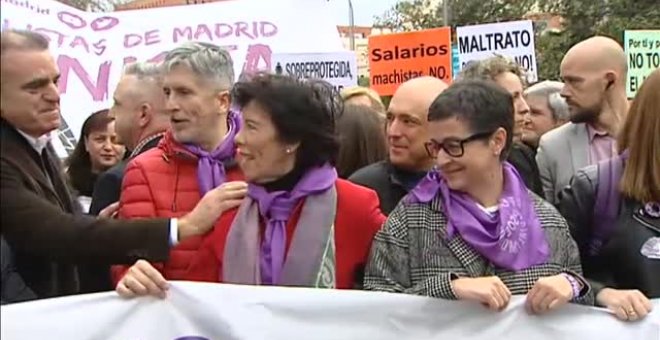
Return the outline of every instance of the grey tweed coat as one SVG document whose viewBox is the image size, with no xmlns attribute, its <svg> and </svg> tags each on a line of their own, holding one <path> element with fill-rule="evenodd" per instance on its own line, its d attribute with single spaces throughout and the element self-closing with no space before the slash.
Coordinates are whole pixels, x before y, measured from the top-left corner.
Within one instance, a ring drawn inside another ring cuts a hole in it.
<svg viewBox="0 0 660 340">
<path fill-rule="evenodd" d="M 570 236 L 567 223 L 554 207 L 529 190 L 529 194 L 546 235 L 551 252 L 550 257 L 547 263 L 516 272 L 496 267 L 467 244 L 457 232 L 451 240 L 446 240 L 446 230 L 447 220 L 441 209 L 441 199 L 440 194 L 428 203 L 409 203 L 402 200 L 390 215 L 383 227 L 376 235 L 372 245 L 370 257 L 365 274 L 364 289 L 420 295 L 446 299 L 457 299 L 451 287 L 451 277 L 471 277 L 498 276 L 514 295 L 526 294 L 539 278 L 556 275 L 565 272 L 575 276 L 583 283 L 584 288 L 574 302 L 590 305 L 595 301 L 587 281 L 583 279 L 579 253 L 575 242 Z"/>
</svg>

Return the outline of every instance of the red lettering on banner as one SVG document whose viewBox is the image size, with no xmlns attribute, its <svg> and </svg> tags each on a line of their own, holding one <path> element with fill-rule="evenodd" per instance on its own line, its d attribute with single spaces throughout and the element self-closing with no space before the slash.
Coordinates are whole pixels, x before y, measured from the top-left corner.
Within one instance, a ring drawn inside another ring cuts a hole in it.
<svg viewBox="0 0 660 340">
<path fill-rule="evenodd" d="M 66 11 L 60 11 L 62 12 L 58 12 L 57 16 L 60 21 L 68 26 L 73 29 L 79 29 L 84 27 L 88 25 L 87 24 L 85 20 L 81 17 L 76 14 Z"/>
<path fill-rule="evenodd" d="M 254 39 L 271 37 L 277 34 L 278 30 L 277 26 L 270 22 L 263 21 L 250 23 L 244 22 L 237 22 L 232 25 L 224 23 L 217 23 L 212 26 L 204 24 L 200 24 L 196 26 L 177 27 L 172 30 L 172 42 L 177 43 L 181 40 L 189 41 L 195 39 L 205 38 L 211 41 L 221 39 L 231 36 L 240 37 L 245 37 L 254 40 Z"/>
<path fill-rule="evenodd" d="M 145 46 L 156 44 L 161 42 L 160 35 L 160 30 L 151 30 L 144 33 L 144 38 L 141 34 L 129 33 L 124 36 L 123 44 L 124 48 L 132 48 L 143 44 L 143 42 Z"/>
<path fill-rule="evenodd" d="M 151 45 L 156 44 L 161 42 L 160 38 L 160 34 L 159 30 L 152 30 L 145 33 L 144 40 L 145 45 Z"/>
<path fill-rule="evenodd" d="M 246 59 L 243 68 L 243 73 L 253 73 L 264 69 L 271 69 L 271 62 L 272 52 L 271 48 L 267 45 L 261 44 L 249 45 L 247 52 Z M 265 65 L 262 65 L 265 67 L 259 67 L 260 61 L 263 60 Z"/>
<path fill-rule="evenodd" d="M 95 84 L 91 79 L 90 75 L 83 67 L 77 59 L 64 55 L 60 55 L 57 60 L 57 62 L 60 72 L 59 90 L 61 94 L 66 94 L 71 69 L 76 74 L 84 86 L 91 95 L 94 101 L 105 101 L 108 97 L 108 85 L 111 63 L 113 62 L 109 61 L 102 63 L 99 67 Z"/>
<path fill-rule="evenodd" d="M 233 31 L 233 27 L 228 24 L 220 23 L 215 25 L 215 36 L 219 38 L 224 38 L 229 36 L 232 35 Z"/>
<path fill-rule="evenodd" d="M 260 26 L 260 33 L 262 37 L 271 37 L 277 34 L 278 30 L 277 26 L 274 24 L 270 22 L 261 22 L 259 28 Z M 266 30 L 269 29 L 269 31 Z"/>
<path fill-rule="evenodd" d="M 203 24 L 199 24 L 193 38 L 196 40 L 200 40 L 200 36 L 205 35 L 208 40 L 213 40 L 213 37 L 210 30 L 207 25 Z"/>
<path fill-rule="evenodd" d="M 56 15 L 60 21 L 68 26 L 73 29 L 80 29 L 88 26 L 87 21 L 77 14 L 66 11 L 61 11 Z M 92 30 L 97 32 L 109 30 L 119 24 L 119 19 L 115 17 L 107 16 L 102 16 L 94 19 L 89 25 Z"/>
<path fill-rule="evenodd" d="M 76 36 L 70 44 L 69 46 L 72 48 L 74 48 L 78 46 L 79 45 L 83 46 L 87 53 L 89 53 L 89 46 L 83 37 L 77 36 Z"/>
<path fill-rule="evenodd" d="M 242 33 L 251 39 L 252 39 L 256 38 L 247 31 L 248 25 L 247 23 L 243 22 L 237 22 L 236 25 L 236 36 L 239 37 L 241 32 Z"/>
<path fill-rule="evenodd" d="M 123 44 L 124 48 L 131 48 L 137 46 L 142 42 L 142 37 L 140 36 L 142 35 L 129 33 L 124 36 L 124 40 Z"/>
<path fill-rule="evenodd" d="M 91 28 L 95 31 L 103 31 L 108 30 L 114 27 L 119 24 L 119 19 L 115 17 L 105 16 L 94 19 L 90 25 Z"/>
<path fill-rule="evenodd" d="M 188 27 L 182 28 L 174 28 L 173 31 L 173 37 L 172 41 L 175 43 L 179 43 L 178 42 L 183 36 L 188 41 L 192 40 L 192 29 L 189 25 Z"/>
<path fill-rule="evenodd" d="M 106 43 L 106 39 L 102 39 L 92 45 L 96 49 L 95 54 L 99 56 L 103 54 L 105 51 L 107 47 L 105 43 Z"/>
</svg>

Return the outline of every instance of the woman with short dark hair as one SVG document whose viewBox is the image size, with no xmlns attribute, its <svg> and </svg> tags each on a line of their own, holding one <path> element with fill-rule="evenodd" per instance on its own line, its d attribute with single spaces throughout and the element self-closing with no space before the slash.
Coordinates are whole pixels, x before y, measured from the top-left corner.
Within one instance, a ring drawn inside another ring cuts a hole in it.
<svg viewBox="0 0 660 340">
<path fill-rule="evenodd" d="M 476 80 L 454 83 L 434 101 L 429 110 L 429 133 L 432 139 L 426 144 L 429 155 L 436 159 L 436 166 L 418 186 L 399 203 L 375 238 L 365 278 L 365 289 L 424 295 L 441 298 L 476 301 L 498 311 L 506 308 L 512 294 L 527 294 L 527 307 L 530 312 L 541 314 L 557 308 L 570 301 L 591 303 L 592 298 L 588 284 L 582 277 L 578 250 L 568 231 L 568 226 L 556 209 L 528 189 L 515 168 L 505 161 L 512 144 L 513 118 L 513 99 L 506 91 L 490 81 Z"/>
<path fill-rule="evenodd" d="M 233 283 L 238 284 L 292 286 L 348 289 L 361 286 L 372 238 L 384 222 L 376 192 L 338 178 L 334 165 L 339 145 L 336 137 L 334 124 L 337 115 L 341 113 L 341 101 L 333 87 L 324 82 L 304 81 L 281 75 L 258 74 L 236 83 L 232 91 L 233 102 L 242 112 L 242 126 L 235 138 L 237 149 L 236 159 L 248 185 L 248 194 L 239 207 L 223 214 L 217 227 L 204 239 L 197 256 L 188 270 L 187 280 Z M 142 285 L 146 287 L 154 285 L 153 279 L 145 276 Z M 133 292 L 137 295 L 147 294 L 148 290 Z"/>
<path fill-rule="evenodd" d="M 350 104 L 344 106 L 344 109 L 337 122 L 337 128 L 340 144 L 337 162 L 337 170 L 340 178 L 346 179 L 359 169 L 371 164 L 384 160 L 387 156 L 386 142 L 384 133 L 385 127 L 385 120 L 380 118 L 376 111 L 366 106 Z"/>
</svg>

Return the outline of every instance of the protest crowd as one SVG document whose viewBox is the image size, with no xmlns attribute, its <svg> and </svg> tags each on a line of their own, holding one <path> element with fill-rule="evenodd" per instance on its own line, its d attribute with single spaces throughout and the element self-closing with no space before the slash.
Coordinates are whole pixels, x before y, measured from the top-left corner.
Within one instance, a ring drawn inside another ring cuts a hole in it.
<svg viewBox="0 0 660 340">
<path fill-rule="evenodd" d="M 309 72 L 273 72 L 269 70 L 238 74 L 230 51 L 217 44 L 195 40 L 176 44 L 159 62 L 140 60 L 125 65 L 105 109 L 87 113 L 71 155 L 61 160 L 51 142 L 51 133 L 61 128 L 59 69 L 49 39 L 34 31 L 11 28 L 1 32 L 1 169 L 2 309 L 14 303 L 109 291 L 129 301 L 145 295 L 167 300 L 171 281 L 378 291 L 476 303 L 496 313 L 505 310 L 514 295 L 524 296 L 526 312 L 540 317 L 575 304 L 608 309 L 617 322 L 630 323 L 642 320 L 653 312 L 652 300 L 660 297 L 660 68 L 651 71 L 632 98 L 627 93 L 628 60 L 622 45 L 607 36 L 596 36 L 575 43 L 561 60 L 560 79 L 530 80 L 528 71 L 507 56 L 496 54 L 468 62 L 451 79 L 423 74 L 398 81 L 387 104 L 372 87 L 346 86 L 341 89 Z"/>
</svg>

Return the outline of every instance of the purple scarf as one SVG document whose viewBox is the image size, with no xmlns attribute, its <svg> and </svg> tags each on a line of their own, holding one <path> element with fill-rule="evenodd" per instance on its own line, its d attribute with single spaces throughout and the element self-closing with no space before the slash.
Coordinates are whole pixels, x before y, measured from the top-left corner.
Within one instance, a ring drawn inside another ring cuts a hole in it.
<svg viewBox="0 0 660 340">
<path fill-rule="evenodd" d="M 233 159 L 235 152 L 235 144 L 234 139 L 240 127 L 240 121 L 239 114 L 234 111 L 230 110 L 227 118 L 228 132 L 221 144 L 213 152 L 207 152 L 196 145 L 188 144 L 185 145 L 186 150 L 198 157 L 198 162 L 197 173 L 200 196 L 204 196 L 209 191 L 225 182 L 226 176 L 224 165 L 229 160 Z"/>
<path fill-rule="evenodd" d="M 283 191 L 267 192 L 263 187 L 255 184 L 248 184 L 248 196 L 257 203 L 261 217 L 267 222 L 261 247 L 259 266 L 261 277 L 261 283 L 275 285 L 280 284 L 281 274 L 284 263 L 284 258 L 286 250 L 286 225 L 294 209 L 300 201 L 310 195 L 318 194 L 326 191 L 335 184 L 337 177 L 336 169 L 329 165 L 310 169 L 299 181 L 290 192 Z M 314 223 L 319 221 L 304 221 Z M 330 226 L 320 226 L 325 229 Z"/>
<path fill-rule="evenodd" d="M 550 250 L 538 217 L 534 208 L 534 204 L 530 198 L 526 186 L 515 168 L 506 161 L 503 166 L 504 186 L 497 213 L 489 214 L 481 209 L 474 200 L 464 193 L 451 190 L 447 185 L 445 180 L 437 170 L 430 171 L 417 187 L 413 189 L 407 197 L 407 202 L 429 203 L 438 193 L 441 194 L 443 211 L 447 219 L 447 238 L 451 239 L 457 231 L 468 244 L 480 254 L 497 266 L 509 270 L 520 271 L 546 262 L 549 256 Z"/>
</svg>

